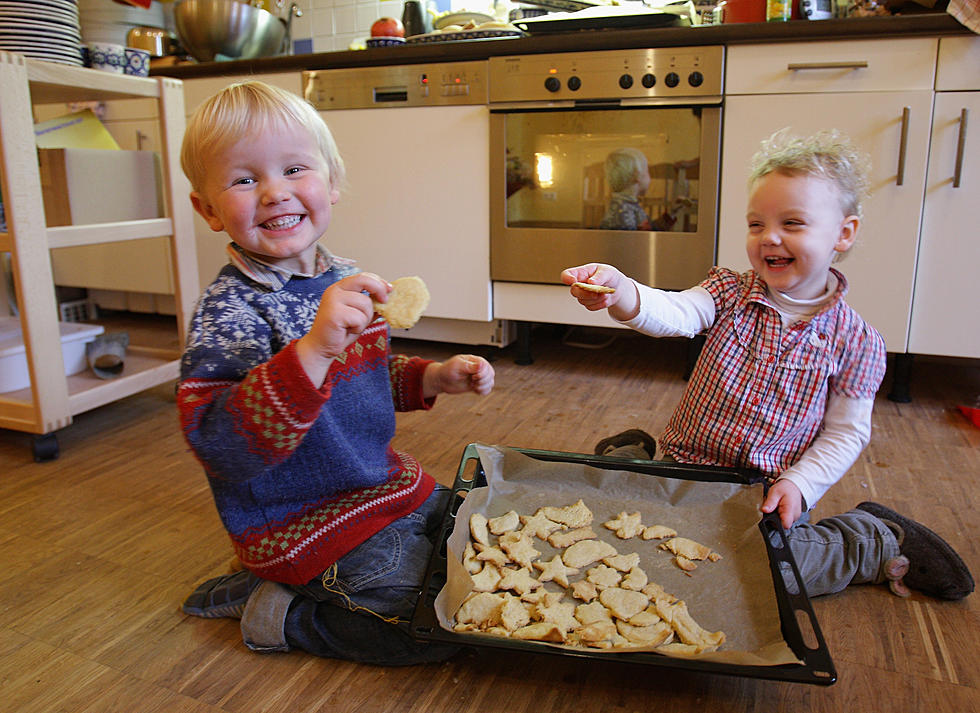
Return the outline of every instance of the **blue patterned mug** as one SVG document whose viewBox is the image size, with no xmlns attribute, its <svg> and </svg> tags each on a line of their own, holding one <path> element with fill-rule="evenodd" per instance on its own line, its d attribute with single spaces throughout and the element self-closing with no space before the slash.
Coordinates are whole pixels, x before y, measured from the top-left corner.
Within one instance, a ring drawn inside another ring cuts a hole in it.
<svg viewBox="0 0 980 713">
<path fill-rule="evenodd" d="M 126 64 L 125 50 L 123 46 L 117 44 L 96 42 L 88 44 L 89 54 L 89 60 L 91 68 L 112 73 L 123 74 Z"/>
<path fill-rule="evenodd" d="M 129 47 L 125 47 L 125 56 L 126 62 L 124 70 L 125 74 L 134 76 L 143 77 L 148 76 L 150 67 L 150 53 L 146 50 Z"/>
</svg>

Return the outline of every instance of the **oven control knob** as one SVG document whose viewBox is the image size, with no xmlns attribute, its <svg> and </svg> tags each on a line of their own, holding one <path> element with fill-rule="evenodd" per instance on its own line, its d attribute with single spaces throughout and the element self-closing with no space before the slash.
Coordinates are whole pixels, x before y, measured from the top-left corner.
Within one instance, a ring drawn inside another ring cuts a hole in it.
<svg viewBox="0 0 980 713">
<path fill-rule="evenodd" d="M 622 74 L 619 79 L 619 86 L 623 89 L 628 89 L 632 87 L 633 83 L 633 79 L 631 75 L 627 74 Z"/>
<path fill-rule="evenodd" d="M 641 82 L 644 87 L 649 89 L 653 87 L 656 83 L 656 76 L 650 73 L 647 73 L 642 77 Z"/>
<path fill-rule="evenodd" d="M 669 87 L 673 88 L 678 86 L 680 79 L 678 75 L 674 72 L 669 72 L 666 76 L 664 80 L 665 84 Z"/>
<path fill-rule="evenodd" d="M 544 85 L 547 91 L 554 93 L 558 91 L 561 87 L 561 82 L 556 77 L 550 76 L 545 80 Z"/>
<path fill-rule="evenodd" d="M 573 75 L 567 81 L 568 90 L 577 91 L 581 86 L 581 81 L 580 77 Z"/>
<path fill-rule="evenodd" d="M 704 77 L 702 73 L 698 71 L 692 71 L 688 78 L 689 85 L 693 87 L 698 87 L 702 85 L 704 81 Z"/>
</svg>

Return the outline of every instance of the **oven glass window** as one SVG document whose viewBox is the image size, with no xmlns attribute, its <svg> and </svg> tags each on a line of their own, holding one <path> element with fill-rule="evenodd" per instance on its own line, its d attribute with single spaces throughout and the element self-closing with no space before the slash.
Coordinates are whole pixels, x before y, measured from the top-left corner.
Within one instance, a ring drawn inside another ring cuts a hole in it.
<svg viewBox="0 0 980 713">
<path fill-rule="evenodd" d="M 506 117 L 506 222 L 509 227 L 565 229 L 644 230 L 697 232 L 701 135 L 701 111 L 700 107 L 659 108 L 512 113 Z"/>
</svg>

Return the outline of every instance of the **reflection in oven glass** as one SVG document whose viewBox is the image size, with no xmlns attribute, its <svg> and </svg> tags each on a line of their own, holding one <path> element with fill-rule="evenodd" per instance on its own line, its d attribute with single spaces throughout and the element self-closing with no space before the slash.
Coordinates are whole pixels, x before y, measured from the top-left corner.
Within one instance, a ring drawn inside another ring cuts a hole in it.
<svg viewBox="0 0 980 713">
<path fill-rule="evenodd" d="M 507 160 L 506 167 L 508 227 L 697 232 L 701 135 L 701 107 L 677 108 L 637 109 L 510 114 L 506 123 Z"/>
</svg>

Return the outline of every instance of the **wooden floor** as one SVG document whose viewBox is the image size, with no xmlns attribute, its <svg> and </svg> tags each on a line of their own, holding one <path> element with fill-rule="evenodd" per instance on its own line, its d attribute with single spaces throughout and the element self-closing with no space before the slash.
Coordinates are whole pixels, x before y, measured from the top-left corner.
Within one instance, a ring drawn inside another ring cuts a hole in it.
<svg viewBox="0 0 980 713">
<path fill-rule="evenodd" d="M 161 387 L 83 415 L 59 434 L 61 457 L 53 463 L 33 463 L 28 435 L 0 430 L 0 558 L 0 697 L 9 711 L 133 712 L 420 711 L 519 713 L 670 711 L 867 711 L 957 713 L 980 710 L 980 594 L 952 604 L 918 596 L 903 601 L 877 586 L 857 587 L 813 602 L 840 677 L 835 686 L 819 687 L 549 656 L 471 651 L 438 665 L 391 669 L 318 659 L 302 653 L 260 656 L 244 648 L 236 620 L 199 620 L 180 614 L 178 604 L 200 579 L 222 572 L 231 553 L 201 472 L 178 433 L 172 387 Z M 625 335 L 604 350 L 563 346 L 556 328 L 539 328 L 534 335 L 534 365 L 517 366 L 514 349 L 486 351 L 495 357 L 498 387 L 491 397 L 443 397 L 431 412 L 400 414 L 396 445 L 413 453 L 443 483 L 451 484 L 464 445 L 471 441 L 588 453 L 597 439 L 638 424 L 657 434 L 683 390 L 684 343 Z M 976 362 L 917 361 L 910 404 L 895 404 L 881 395 L 875 409 L 873 442 L 852 470 L 820 503 L 817 515 L 850 508 L 863 499 L 877 499 L 933 526 L 961 553 L 973 572 L 979 575 L 980 432 L 954 409 L 980 395 L 980 370 Z M 440 358 L 455 352 L 448 345 L 399 341 L 399 350 Z"/>
</svg>

